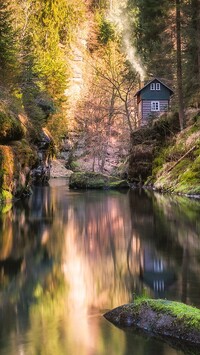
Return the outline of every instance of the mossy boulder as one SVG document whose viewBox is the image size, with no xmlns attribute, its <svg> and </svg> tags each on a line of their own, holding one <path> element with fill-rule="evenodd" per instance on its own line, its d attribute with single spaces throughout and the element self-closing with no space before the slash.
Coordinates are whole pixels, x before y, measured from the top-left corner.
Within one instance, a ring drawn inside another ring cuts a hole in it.
<svg viewBox="0 0 200 355">
<path fill-rule="evenodd" d="M 129 186 L 126 180 L 119 180 L 118 178 L 103 174 L 99 173 L 89 172 L 74 172 L 70 177 L 69 183 L 69 187 L 72 189 L 116 189 L 129 188 Z"/>
<path fill-rule="evenodd" d="M 130 328 L 143 330 L 156 337 L 166 339 L 166 340 L 171 339 L 175 341 L 179 341 L 200 347 L 200 310 L 194 307 L 188 306 L 182 303 L 165 300 L 139 299 L 132 303 L 123 305 L 112 310 L 103 315 L 105 318 L 117 326 L 124 328 Z"/>
</svg>

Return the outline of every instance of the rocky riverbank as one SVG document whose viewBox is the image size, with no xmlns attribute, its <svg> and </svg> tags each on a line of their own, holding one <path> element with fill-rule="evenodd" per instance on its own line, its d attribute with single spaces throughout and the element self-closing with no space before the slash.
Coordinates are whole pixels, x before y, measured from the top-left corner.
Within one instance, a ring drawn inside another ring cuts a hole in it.
<svg viewBox="0 0 200 355">
<path fill-rule="evenodd" d="M 41 130 L 34 139 L 30 135 L 32 128 L 25 114 L 17 114 L 8 109 L 7 105 L 0 103 L 0 201 L 6 200 L 10 200 L 14 197 L 19 197 L 24 196 L 30 193 L 32 183 L 36 183 L 40 182 L 45 183 L 50 178 L 50 157 L 52 153 L 52 139 L 45 129 Z"/>
<path fill-rule="evenodd" d="M 143 185 L 149 188 L 152 188 L 162 192 L 177 193 L 192 196 L 198 196 L 200 193 L 200 177 L 199 173 L 200 169 L 200 112 L 189 112 L 187 118 L 187 127 L 180 133 L 179 128 L 178 118 L 175 114 L 170 116 L 164 117 L 155 122 L 150 126 L 139 129 L 133 132 L 131 138 L 131 149 L 129 161 L 128 178 L 131 183 Z"/>
</svg>

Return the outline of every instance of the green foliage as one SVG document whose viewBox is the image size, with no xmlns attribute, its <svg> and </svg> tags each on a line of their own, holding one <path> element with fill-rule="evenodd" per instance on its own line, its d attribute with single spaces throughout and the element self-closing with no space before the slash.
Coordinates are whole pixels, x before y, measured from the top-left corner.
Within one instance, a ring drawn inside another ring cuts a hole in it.
<svg viewBox="0 0 200 355">
<path fill-rule="evenodd" d="M 17 34 L 15 30 L 14 32 L 13 25 L 13 21 L 14 15 L 10 8 L 10 2 L 7 0 L 2 0 L 0 3 L 0 77 L 1 83 L 7 84 L 11 84 L 16 76 L 16 71 L 18 66 L 17 59 L 17 39 L 16 41 Z"/>
<path fill-rule="evenodd" d="M 165 77 L 166 73 L 168 78 L 173 79 L 173 73 L 174 61 L 173 52 L 173 44 L 171 41 L 171 32 L 166 30 L 169 22 L 169 11 L 170 5 L 169 1 L 165 0 L 161 2 L 156 0 L 128 0 L 128 9 L 132 26 L 133 39 L 140 55 L 144 63 L 148 70 L 148 72 L 155 76 Z"/>
<path fill-rule="evenodd" d="M 12 203 L 8 202 L 8 200 L 5 204 L 5 199 L 3 197 L 1 192 L 0 195 L 0 215 L 6 214 L 6 213 L 10 211 L 12 207 Z"/>
<path fill-rule="evenodd" d="M 79 189 L 113 189 L 128 188 L 127 182 L 124 180 L 120 180 L 115 177 L 99 173 L 87 172 L 76 172 L 78 173 L 73 173 L 70 177 L 70 179 L 69 184 L 70 188 Z"/>
<path fill-rule="evenodd" d="M 110 22 L 105 19 L 102 18 L 99 24 L 99 30 L 98 39 L 101 44 L 106 45 L 109 41 L 113 41 L 115 38 L 115 32 L 113 26 Z"/>
<path fill-rule="evenodd" d="M 61 109 L 59 110 L 58 110 L 53 114 L 50 115 L 46 126 L 48 130 L 51 134 L 54 140 L 54 142 L 57 148 L 59 149 L 62 142 L 61 140 L 66 134 L 67 129 L 68 131 L 68 121 L 66 115 L 66 111 Z"/>
<path fill-rule="evenodd" d="M 153 162 L 152 173 L 152 177 L 155 178 L 160 169 L 162 169 L 163 166 L 165 162 L 165 157 L 163 153 L 160 153 L 159 156 L 156 157 Z"/>
<path fill-rule="evenodd" d="M 73 171 L 78 171 L 80 167 L 78 162 L 73 160 L 72 160 L 69 166 L 69 169 Z"/>
<path fill-rule="evenodd" d="M 132 32 L 133 42 L 147 70 L 147 75 L 163 78 L 170 80 L 171 85 L 176 82 L 177 66 L 176 57 L 177 53 L 176 42 L 176 2 L 152 0 L 128 0 L 128 9 Z M 182 48 L 181 52 L 183 79 L 183 91 L 187 105 L 193 105 L 198 108 L 200 101 L 200 73 L 199 60 L 200 42 L 199 44 L 200 30 L 199 24 L 200 18 L 200 5 L 198 0 L 186 1 L 180 1 L 181 23 L 181 41 Z"/>
<path fill-rule="evenodd" d="M 10 194 L 12 193 L 6 190 L 2 189 L 0 192 L 0 201 L 11 201 L 13 198 L 12 194 Z"/>
<path fill-rule="evenodd" d="M 158 147 L 152 163 L 152 175 L 148 181 L 154 182 L 156 188 L 165 191 L 187 194 L 191 195 L 200 193 L 200 178 L 199 174 L 200 168 L 200 161 L 199 157 L 200 153 L 200 135 L 199 137 L 200 122 L 198 118 L 198 113 L 190 117 L 191 126 L 190 126 L 176 136 L 174 135 L 167 137 L 160 148 Z M 189 151 L 192 147 L 193 151 Z"/>
<path fill-rule="evenodd" d="M 108 8 L 109 4 L 109 0 L 92 0 L 91 3 L 91 8 L 94 9 L 106 10 Z"/>
<path fill-rule="evenodd" d="M 187 104 L 197 106 L 200 102 L 200 71 L 198 54 L 200 49 L 199 39 L 200 35 L 199 20 L 200 22 L 200 5 L 198 0 L 193 0 L 189 2 L 184 0 L 182 8 L 183 14 L 183 20 L 184 24 L 183 29 L 183 34 L 185 41 L 185 50 L 183 54 L 185 59 L 183 63 L 184 71 L 184 85 L 185 93 Z"/>
<path fill-rule="evenodd" d="M 56 143 L 60 141 L 60 137 L 67 131 L 66 112 L 64 115 L 62 110 L 66 109 L 66 102 L 65 91 L 67 87 L 68 78 L 70 77 L 69 54 L 72 42 L 76 39 L 76 30 L 79 24 L 84 20 L 86 7 L 84 0 L 44 0 L 38 1 L 30 0 L 26 3 L 20 0 L 13 3 L 17 16 L 18 37 L 15 38 L 20 41 L 21 50 L 20 55 L 20 67 L 21 73 L 18 78 L 18 82 L 20 89 L 21 101 L 37 135 L 45 125 L 49 125 L 52 135 L 55 136 Z"/>
<path fill-rule="evenodd" d="M 33 148 L 30 144 L 26 139 L 22 139 L 21 141 L 15 142 L 12 143 L 11 146 L 15 154 L 15 155 L 20 162 L 20 164 L 22 168 L 26 167 L 30 167 L 34 166 L 37 160 L 37 157 L 36 153 Z M 19 172 L 19 169 L 16 169 L 16 174 L 20 173 Z"/>
<path fill-rule="evenodd" d="M 15 117 L 8 112 L 2 111 L 0 111 L 0 143 L 3 143 L 14 140 L 18 140 L 22 138 L 24 135 L 24 131 L 17 117 Z"/>
</svg>

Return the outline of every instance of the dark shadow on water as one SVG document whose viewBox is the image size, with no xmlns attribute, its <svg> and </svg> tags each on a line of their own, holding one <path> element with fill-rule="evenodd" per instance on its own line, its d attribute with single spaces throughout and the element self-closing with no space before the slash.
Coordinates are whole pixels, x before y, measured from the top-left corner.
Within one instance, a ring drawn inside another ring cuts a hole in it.
<svg viewBox="0 0 200 355">
<path fill-rule="evenodd" d="M 181 351 L 186 355 L 199 355 L 200 353 L 200 345 L 198 346 L 193 344 L 189 344 L 185 342 L 167 337 L 161 336 L 148 332 L 140 330 L 136 327 L 132 327 L 128 329 L 120 328 L 122 327 L 116 327 L 122 330 L 126 335 L 127 345 L 127 354 L 130 354 L 129 350 L 134 347 L 133 346 L 133 339 L 132 335 L 139 337 L 146 345 L 148 355 L 152 354 L 153 355 L 153 350 L 155 353 L 155 345 L 157 350 L 157 354 L 161 355 L 162 353 L 163 346 L 163 342 L 169 346 L 176 350 Z M 151 343 L 152 345 L 152 352 L 151 349 Z"/>
</svg>

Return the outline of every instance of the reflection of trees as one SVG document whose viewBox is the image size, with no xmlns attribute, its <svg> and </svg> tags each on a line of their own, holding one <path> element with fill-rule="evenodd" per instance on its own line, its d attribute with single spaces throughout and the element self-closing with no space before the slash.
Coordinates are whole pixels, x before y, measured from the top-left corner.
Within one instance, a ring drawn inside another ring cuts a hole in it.
<svg viewBox="0 0 200 355">
<path fill-rule="evenodd" d="M 82 265 L 90 263 L 90 272 L 93 282 L 93 289 L 90 293 L 94 293 L 98 284 L 98 290 L 99 294 L 107 292 L 115 304 L 119 304 L 114 300 L 116 296 L 119 301 L 121 296 L 122 289 L 129 299 L 129 292 L 125 282 L 127 273 L 126 260 L 126 252 L 130 230 L 130 212 L 128 208 L 127 199 L 126 195 L 122 194 L 101 192 L 80 193 L 73 203 L 73 211 L 70 209 L 70 223 L 66 228 L 66 233 L 70 239 L 68 248 L 70 253 L 73 244 L 77 252 L 76 256 L 83 259 Z M 120 291 L 120 285 L 124 285 Z M 102 307 L 106 306 L 102 302 Z"/>
<path fill-rule="evenodd" d="M 199 302 L 193 299 L 193 293 L 191 287 L 196 279 L 199 285 L 198 275 L 200 267 L 198 257 L 200 249 L 199 231 L 200 226 L 198 217 L 200 210 L 200 205 L 198 201 L 193 201 L 189 199 L 177 196 L 172 197 L 143 191 L 140 195 L 133 192 L 130 193 L 130 199 L 132 227 L 135 232 L 139 234 L 143 249 L 150 247 L 154 252 L 156 258 L 163 260 L 168 270 L 174 270 L 177 277 L 177 281 L 166 294 L 179 299 L 189 302 Z M 136 205 L 137 209 L 133 210 Z M 189 255 L 193 255 L 192 259 Z"/>
<path fill-rule="evenodd" d="M 82 324 L 80 331 L 79 341 L 77 345 L 78 352 L 84 353 L 86 345 L 85 340 L 89 339 L 91 347 L 91 330 L 87 315 L 89 311 L 106 307 L 108 299 L 111 305 L 116 305 L 129 299 L 129 289 L 125 286 L 124 275 L 126 275 L 126 259 L 121 257 L 121 252 L 125 254 L 127 242 L 124 238 L 125 233 L 129 233 L 129 210 L 126 214 L 127 206 L 126 195 L 110 193 L 105 198 L 105 194 L 70 193 L 63 198 L 63 190 L 49 189 L 44 186 L 41 190 L 38 186 L 30 199 L 23 201 L 18 201 L 11 212 L 3 217 L 2 222 L 1 254 L 3 258 L 23 258 L 22 266 L 15 278 L 10 275 L 10 279 L 5 281 L 2 295 L 5 295 L 3 305 L 5 315 L 11 313 L 10 321 L 7 322 L 7 328 L 2 329 L 2 338 L 9 337 L 9 333 L 15 324 L 22 320 L 19 316 L 23 314 L 23 323 L 19 332 L 16 336 L 16 342 L 30 321 L 30 332 L 35 336 L 35 347 L 42 348 L 44 340 L 41 334 L 35 334 L 37 327 L 42 327 L 44 332 L 48 334 L 49 321 L 53 321 L 54 332 L 53 337 L 60 339 L 58 328 L 59 318 L 64 316 L 62 307 L 68 307 L 67 315 L 63 319 L 63 326 L 70 331 L 72 348 L 77 334 L 77 328 Z M 73 303 L 65 303 L 63 294 L 56 305 L 52 302 L 56 298 L 59 284 L 63 282 L 61 277 L 63 269 L 61 265 L 66 262 L 68 268 L 71 262 L 71 278 L 66 274 L 68 284 L 71 289 L 79 277 L 81 288 L 75 291 L 79 301 L 83 299 L 83 308 L 78 315 L 77 322 L 75 322 L 75 311 L 78 307 L 78 301 L 73 308 Z M 28 313 L 28 304 L 32 302 L 37 299 L 40 303 L 33 311 L 30 319 Z M 96 318 L 93 323 L 93 329 L 94 347 L 99 331 Z M 54 352 L 62 351 L 62 345 L 59 339 Z M 7 232 L 10 236 L 9 249 L 5 241 Z M 47 350 L 51 348 L 51 340 L 48 340 Z M 65 248 L 64 237 L 67 238 L 67 251 Z M 87 297 L 81 296 L 85 288 Z M 75 266 L 80 266 L 76 275 Z M 46 298 L 50 292 L 53 298 Z M 102 346 L 101 340 L 98 347 Z M 18 311 L 15 313 L 16 306 Z M 15 301 L 11 302 L 14 297 Z"/>
<path fill-rule="evenodd" d="M 22 335 L 35 340 L 28 341 L 23 351 L 31 354 L 31 346 L 41 352 L 45 342 L 48 355 L 54 350 L 54 354 L 70 353 L 93 354 L 92 349 L 99 349 L 98 354 L 105 354 L 107 349 L 111 350 L 112 346 L 116 346 L 115 354 L 120 353 L 120 341 L 124 350 L 127 346 L 127 354 L 132 340 L 127 338 L 123 333 L 117 333 L 103 322 L 100 327 L 99 310 L 115 307 L 132 299 L 132 293 L 141 294 L 145 285 L 149 288 L 147 292 L 151 294 L 150 287 L 145 278 L 154 277 L 152 270 L 162 276 L 163 269 L 166 273 L 165 276 L 170 276 L 171 269 L 178 276 L 175 284 L 165 291 L 165 297 L 182 299 L 191 302 L 194 294 L 198 294 L 196 287 L 199 287 L 199 255 L 200 247 L 198 239 L 199 224 L 195 220 L 198 210 L 198 204 L 192 205 L 188 214 L 184 200 L 182 212 L 182 200 L 178 202 L 164 196 L 142 192 L 132 191 L 121 193 L 110 191 L 70 192 L 65 188 L 51 187 L 37 188 L 31 198 L 22 202 L 18 201 L 10 212 L 0 218 L 0 263 L 10 259 L 16 261 L 22 258 L 22 263 L 16 275 L 4 274 L 2 279 L 0 296 L 4 303 L 1 316 L 6 318 L 6 327 L 0 330 L 2 338 L 9 337 L 12 329 L 17 342 Z M 136 337 L 135 342 L 138 354 L 145 354 L 147 346 Z"/>
<path fill-rule="evenodd" d="M 55 268 L 53 262 L 54 256 L 61 248 L 51 247 L 50 238 L 51 240 L 52 227 L 54 223 L 54 208 L 56 207 L 53 202 L 52 197 L 48 188 L 37 188 L 31 198 L 19 201 L 15 203 L 11 211 L 1 216 L 0 221 L 0 276 L 1 286 L 0 301 L 1 316 L 7 320 L 6 325 L 12 328 L 18 319 L 17 310 L 27 309 L 29 303 L 34 301 L 37 297 L 37 290 L 41 288 L 42 292 L 46 290 L 50 291 L 55 284 L 59 284 L 61 269 Z M 12 323 L 7 317 L 8 313 L 12 315 Z M 5 333 L 5 328 L 0 331 Z M 25 312 L 25 318 L 29 315 Z"/>
</svg>

